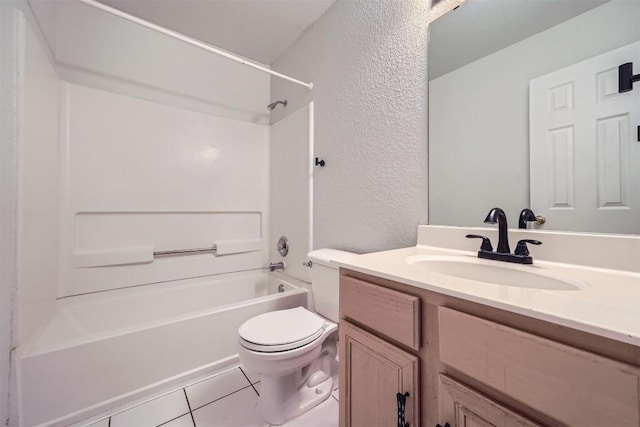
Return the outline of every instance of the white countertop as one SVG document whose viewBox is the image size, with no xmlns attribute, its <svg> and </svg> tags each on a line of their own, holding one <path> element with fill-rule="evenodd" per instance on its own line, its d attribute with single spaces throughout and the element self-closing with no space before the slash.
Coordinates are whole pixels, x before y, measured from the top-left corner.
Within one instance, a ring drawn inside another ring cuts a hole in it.
<svg viewBox="0 0 640 427">
<path fill-rule="evenodd" d="M 499 285 L 449 276 L 405 263 L 405 257 L 416 255 L 453 255 L 476 258 L 477 252 L 448 249 L 419 245 L 419 246 L 347 257 L 333 261 L 338 265 L 345 268 L 399 282 L 416 287 L 494 307 L 635 345 L 640 347 L 640 273 L 534 260 L 534 265 L 515 267 L 540 272 L 549 272 L 556 276 L 584 282 L 587 286 L 577 290 L 546 290 Z M 503 264 L 516 265 L 497 261 L 488 261 Z"/>
</svg>

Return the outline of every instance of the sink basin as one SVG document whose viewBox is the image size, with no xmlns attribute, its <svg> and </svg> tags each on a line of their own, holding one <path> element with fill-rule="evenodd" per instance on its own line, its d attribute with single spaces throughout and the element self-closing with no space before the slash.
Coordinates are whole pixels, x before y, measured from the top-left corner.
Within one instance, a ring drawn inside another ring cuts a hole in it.
<svg viewBox="0 0 640 427">
<path fill-rule="evenodd" d="M 534 266 L 524 266 L 509 264 L 497 261 L 479 259 L 474 257 L 453 256 L 414 255 L 405 258 L 405 262 L 410 265 L 430 272 L 459 278 L 506 286 L 551 290 L 577 290 L 587 287 L 585 283 L 557 275 L 553 272 Z"/>
</svg>

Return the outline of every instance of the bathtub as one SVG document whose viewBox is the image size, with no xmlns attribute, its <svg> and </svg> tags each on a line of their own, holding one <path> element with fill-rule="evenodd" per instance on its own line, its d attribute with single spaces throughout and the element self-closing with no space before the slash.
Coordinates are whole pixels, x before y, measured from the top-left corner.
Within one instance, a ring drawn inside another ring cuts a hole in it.
<svg viewBox="0 0 640 427">
<path fill-rule="evenodd" d="M 56 316 L 18 354 L 19 407 L 23 426 L 65 425 L 154 393 L 160 392 L 190 380 L 237 364 L 237 327 L 252 316 L 269 311 L 308 305 L 308 293 L 304 283 L 283 275 L 251 271 L 107 292 L 70 298 L 61 300 Z"/>
</svg>

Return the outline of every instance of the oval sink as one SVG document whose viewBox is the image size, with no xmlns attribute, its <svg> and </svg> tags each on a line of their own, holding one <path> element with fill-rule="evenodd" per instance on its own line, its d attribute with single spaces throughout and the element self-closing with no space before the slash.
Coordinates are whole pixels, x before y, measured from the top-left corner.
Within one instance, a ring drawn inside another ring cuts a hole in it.
<svg viewBox="0 0 640 427">
<path fill-rule="evenodd" d="M 578 290 L 587 287 L 585 283 L 572 279 L 561 277 L 552 272 L 539 269 L 539 267 L 518 265 L 501 262 L 461 256 L 448 256 L 414 255 L 405 258 L 405 262 L 410 265 L 431 272 L 459 278 L 506 286 L 552 290 Z"/>
</svg>

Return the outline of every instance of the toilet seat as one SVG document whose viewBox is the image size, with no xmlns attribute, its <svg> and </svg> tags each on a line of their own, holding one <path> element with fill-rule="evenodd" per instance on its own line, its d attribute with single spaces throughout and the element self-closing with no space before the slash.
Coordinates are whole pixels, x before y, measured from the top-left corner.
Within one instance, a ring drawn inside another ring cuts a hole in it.
<svg viewBox="0 0 640 427">
<path fill-rule="evenodd" d="M 240 344 L 247 349 L 259 352 L 281 352 L 305 346 L 321 337 L 325 331 L 327 321 L 302 307 L 297 307 L 292 309 L 275 311 L 259 315 L 243 323 L 238 329 Z"/>
</svg>

